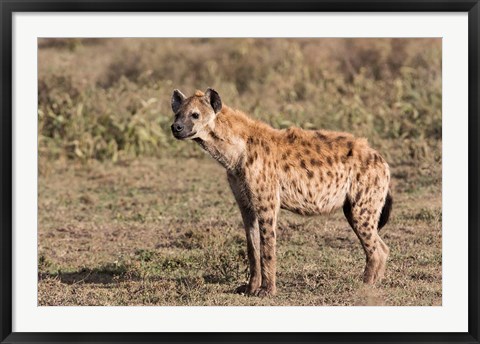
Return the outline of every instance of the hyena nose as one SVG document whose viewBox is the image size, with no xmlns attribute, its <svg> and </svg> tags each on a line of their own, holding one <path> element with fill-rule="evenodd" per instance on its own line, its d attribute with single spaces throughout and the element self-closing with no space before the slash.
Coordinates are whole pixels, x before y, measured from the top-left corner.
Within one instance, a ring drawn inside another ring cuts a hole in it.
<svg viewBox="0 0 480 344">
<path fill-rule="evenodd" d="M 177 123 L 173 123 L 171 127 L 173 132 L 177 132 L 177 133 L 181 132 L 184 128 L 184 125 Z"/>
</svg>

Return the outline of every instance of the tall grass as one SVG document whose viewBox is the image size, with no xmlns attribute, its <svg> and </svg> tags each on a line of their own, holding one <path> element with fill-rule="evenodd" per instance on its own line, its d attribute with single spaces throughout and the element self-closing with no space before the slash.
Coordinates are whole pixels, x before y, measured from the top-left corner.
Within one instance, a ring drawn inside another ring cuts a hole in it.
<svg viewBox="0 0 480 344">
<path fill-rule="evenodd" d="M 437 39 L 85 39 L 41 39 L 39 43 L 38 115 L 39 125 L 39 155 L 46 159 L 65 158 L 86 161 L 90 159 L 115 160 L 144 155 L 164 156 L 168 155 L 203 156 L 197 146 L 176 141 L 171 136 L 169 127 L 172 121 L 170 98 L 173 88 L 179 88 L 188 95 L 198 88 L 214 87 L 227 105 L 239 108 L 279 129 L 293 125 L 305 127 L 347 131 L 367 138 L 393 164 L 416 164 L 421 161 L 439 159 L 441 147 L 441 40 Z"/>
</svg>

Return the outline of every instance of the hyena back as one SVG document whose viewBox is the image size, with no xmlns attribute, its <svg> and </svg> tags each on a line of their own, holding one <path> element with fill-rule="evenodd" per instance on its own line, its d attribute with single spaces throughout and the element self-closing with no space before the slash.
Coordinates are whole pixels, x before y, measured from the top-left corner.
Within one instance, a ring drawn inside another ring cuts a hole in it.
<svg viewBox="0 0 480 344">
<path fill-rule="evenodd" d="M 377 231 L 387 223 L 392 204 L 392 199 L 389 192 L 390 174 L 388 165 L 378 152 L 369 147 L 365 139 L 355 138 L 352 134 L 319 130 L 304 130 L 297 128 L 277 130 L 264 123 L 250 118 L 243 113 L 223 105 L 218 92 L 208 88 L 205 93 L 198 91 L 188 98 L 176 89 L 172 95 L 172 108 L 176 118 L 171 128 L 176 139 L 192 139 L 196 142 L 226 168 L 228 181 L 241 212 L 246 233 L 250 273 L 249 284 L 236 288 L 238 292 L 261 296 L 276 294 L 276 255 L 275 251 L 277 216 L 280 208 L 304 215 L 313 215 L 327 213 L 342 207 L 348 222 L 359 239 L 366 255 L 366 266 L 364 272 L 364 282 L 371 284 L 383 277 L 389 249 L 379 236 Z"/>
</svg>

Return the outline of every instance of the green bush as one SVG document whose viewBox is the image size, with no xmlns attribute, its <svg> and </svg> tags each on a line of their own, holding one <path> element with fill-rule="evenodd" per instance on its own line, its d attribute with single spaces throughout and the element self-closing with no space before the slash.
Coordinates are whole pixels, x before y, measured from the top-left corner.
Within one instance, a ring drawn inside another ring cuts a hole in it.
<svg viewBox="0 0 480 344">
<path fill-rule="evenodd" d="M 76 160 L 115 160 L 137 156 L 163 156 L 168 155 L 203 156 L 197 147 L 174 140 L 170 133 L 171 120 L 170 98 L 173 88 L 179 88 L 189 95 L 196 89 L 216 88 L 227 105 L 239 108 L 279 128 L 295 125 L 310 129 L 321 128 L 346 131 L 365 137 L 393 163 L 414 163 L 440 155 L 441 137 L 441 40 L 437 39 L 91 39 L 58 40 L 39 40 L 39 76 L 38 87 L 39 152 L 41 157 L 56 159 L 63 157 Z"/>
</svg>

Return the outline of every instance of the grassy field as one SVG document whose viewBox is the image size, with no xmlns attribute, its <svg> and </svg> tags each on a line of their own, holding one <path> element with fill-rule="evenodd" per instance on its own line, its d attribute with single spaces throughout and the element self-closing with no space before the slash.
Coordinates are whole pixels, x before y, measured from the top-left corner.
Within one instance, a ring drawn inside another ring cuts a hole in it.
<svg viewBox="0 0 480 344">
<path fill-rule="evenodd" d="M 107 40 L 47 39 L 39 41 L 38 305 L 442 305 L 441 112 L 441 41 L 433 39 L 394 40 L 387 39 L 255 40 L 249 39 L 193 40 L 112 39 Z M 368 138 L 373 147 L 379 150 L 391 165 L 394 208 L 391 220 L 380 234 L 391 250 L 385 280 L 373 287 L 365 287 L 361 281 L 365 258 L 358 240 L 340 211 L 327 216 L 303 217 L 282 211 L 279 218 L 278 239 L 278 296 L 263 299 L 233 294 L 233 290 L 248 279 L 246 245 L 240 215 L 221 167 L 193 143 L 175 141 L 168 130 L 172 121 L 170 98 L 173 87 L 188 93 L 214 86 L 228 105 L 240 108 L 278 128 L 294 126 L 348 131 Z"/>
<path fill-rule="evenodd" d="M 401 169 L 393 172 L 398 182 L 393 219 L 382 231 L 382 238 L 392 248 L 386 278 L 377 288 L 365 289 L 361 281 L 365 257 L 357 239 L 340 211 L 329 216 L 304 217 L 281 211 L 278 232 L 278 296 L 270 300 L 232 294 L 235 287 L 247 280 L 246 246 L 239 212 L 230 191 L 222 168 L 209 159 L 150 159 L 144 158 L 121 163 L 94 163 L 88 166 L 76 164 L 55 163 L 45 171 L 39 185 L 39 305 L 333 305 L 379 304 L 394 305 L 441 305 L 441 207 L 439 186 L 431 184 L 414 189 Z"/>
</svg>

